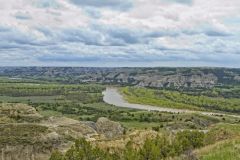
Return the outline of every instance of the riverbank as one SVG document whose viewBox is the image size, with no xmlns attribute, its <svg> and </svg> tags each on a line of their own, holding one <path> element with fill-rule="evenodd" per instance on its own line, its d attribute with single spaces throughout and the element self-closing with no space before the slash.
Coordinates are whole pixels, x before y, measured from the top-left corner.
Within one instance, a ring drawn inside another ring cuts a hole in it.
<svg viewBox="0 0 240 160">
<path fill-rule="evenodd" d="M 240 117 L 239 115 L 228 114 L 224 113 L 211 112 L 195 111 L 184 109 L 176 109 L 163 107 L 147 105 L 139 104 L 133 104 L 128 102 L 124 100 L 123 96 L 119 93 L 118 89 L 113 87 L 107 87 L 105 91 L 103 93 L 104 97 L 103 98 L 104 102 L 115 106 L 120 107 L 136 109 L 151 111 L 169 112 L 172 113 L 199 113 L 205 115 L 214 115 L 219 116 L 223 115 L 235 117 Z"/>
</svg>

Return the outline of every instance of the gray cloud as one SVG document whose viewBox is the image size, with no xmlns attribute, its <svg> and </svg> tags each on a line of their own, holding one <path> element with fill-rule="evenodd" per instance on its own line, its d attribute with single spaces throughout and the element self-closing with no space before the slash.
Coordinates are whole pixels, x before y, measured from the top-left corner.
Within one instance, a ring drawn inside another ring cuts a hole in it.
<svg viewBox="0 0 240 160">
<path fill-rule="evenodd" d="M 28 62 L 32 64 L 66 64 L 102 64 L 115 63 L 115 65 L 128 64 L 130 65 L 135 63 L 142 64 L 157 64 L 169 62 L 169 63 L 180 62 L 184 64 L 201 64 L 199 63 L 229 66 L 239 66 L 238 60 L 240 57 L 240 40 L 237 34 L 228 33 L 227 31 L 221 30 L 210 25 L 202 26 L 187 30 L 180 28 L 175 30 L 165 29 L 157 30 L 142 28 L 134 29 L 121 25 L 109 25 L 98 22 L 98 18 L 102 17 L 94 5 L 87 12 L 92 12 L 90 16 L 94 19 L 93 23 L 83 27 L 63 27 L 55 28 L 48 26 L 39 26 L 34 28 L 29 32 L 25 32 L 18 28 L 4 25 L 0 26 L 0 59 L 4 60 L 0 65 L 6 64 L 11 61 L 16 63 L 23 64 Z M 183 43 L 178 44 L 174 42 L 184 41 L 184 38 L 189 37 L 193 40 L 198 35 L 202 39 L 188 45 Z M 172 39 L 165 44 L 163 41 L 158 42 L 159 39 L 164 40 Z M 37 33 L 44 37 L 39 38 Z M 100 6 L 103 8 L 111 6 Z M 84 6 L 90 6 L 86 4 Z"/>
<path fill-rule="evenodd" d="M 31 18 L 32 17 L 26 14 L 21 13 L 17 13 L 16 15 L 15 13 L 15 18 L 21 20 L 30 20 Z"/>
<path fill-rule="evenodd" d="M 213 30 L 209 30 L 205 31 L 205 34 L 208 36 L 216 37 L 220 37 L 231 36 L 231 34 L 223 31 Z"/>
<path fill-rule="evenodd" d="M 222 30 L 215 28 L 211 26 L 206 26 L 208 27 L 201 27 L 193 29 L 191 29 L 180 31 L 181 32 L 184 34 L 188 35 L 192 35 L 205 34 L 206 36 L 213 37 L 224 37 L 231 36 L 232 34 L 232 33 Z"/>
<path fill-rule="evenodd" d="M 36 4 L 35 5 L 40 8 L 59 8 L 60 6 L 60 4 L 56 1 L 58 0 L 37 0 Z"/>
<path fill-rule="evenodd" d="M 192 4 L 194 0 L 165 0 L 163 1 L 169 2 L 173 2 L 183 4 L 187 4 L 188 5 Z"/>
<path fill-rule="evenodd" d="M 71 2 L 75 4 L 83 7 L 84 6 L 100 8 L 106 8 L 122 10 L 127 10 L 131 8 L 132 7 L 132 3 L 131 0 L 123 0 L 125 1 L 121 0 L 70 0 Z"/>
<path fill-rule="evenodd" d="M 193 3 L 194 0 L 172 0 L 173 1 L 180 3 L 190 4 Z M 170 0 L 170 1 L 171 1 L 171 0 Z"/>
<path fill-rule="evenodd" d="M 101 16 L 101 12 L 97 9 L 93 7 L 87 7 L 86 6 L 85 11 L 91 18 L 97 19 L 101 18 L 102 14 Z"/>
<path fill-rule="evenodd" d="M 85 56 L 75 55 L 63 54 L 59 54 L 57 55 L 47 55 L 38 57 L 39 62 L 40 61 L 47 62 L 45 61 L 50 62 L 91 62 L 89 61 L 93 62 L 96 61 L 94 62 L 101 60 L 99 59 L 103 59 L 101 57 L 91 56 Z"/>
</svg>

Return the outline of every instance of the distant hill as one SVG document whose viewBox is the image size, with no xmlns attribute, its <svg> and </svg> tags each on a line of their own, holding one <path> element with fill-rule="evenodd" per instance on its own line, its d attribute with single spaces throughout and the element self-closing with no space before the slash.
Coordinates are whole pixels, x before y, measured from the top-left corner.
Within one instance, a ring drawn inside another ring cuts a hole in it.
<svg viewBox="0 0 240 160">
<path fill-rule="evenodd" d="M 86 83 L 95 82 L 105 84 L 111 84 L 132 85 L 148 87 L 159 88 L 210 88 L 215 86 L 232 85 L 240 84 L 240 69 L 218 68 L 152 68 L 105 68 L 83 67 L 0 67 L 0 76 L 6 76 L 14 78 L 27 78 L 40 80 L 57 81 L 64 83 Z"/>
</svg>

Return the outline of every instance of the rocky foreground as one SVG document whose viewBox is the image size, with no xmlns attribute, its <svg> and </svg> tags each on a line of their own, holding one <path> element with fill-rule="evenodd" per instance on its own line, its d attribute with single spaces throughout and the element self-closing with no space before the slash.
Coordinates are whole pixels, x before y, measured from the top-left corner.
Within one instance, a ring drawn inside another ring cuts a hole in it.
<svg viewBox="0 0 240 160">
<path fill-rule="evenodd" d="M 59 150 L 63 152 L 70 148 L 76 139 L 84 137 L 86 140 L 91 141 L 96 143 L 104 141 L 108 141 L 114 139 L 123 137 L 124 129 L 119 123 L 111 121 L 106 118 L 99 118 L 96 123 L 94 122 L 82 122 L 72 119 L 64 117 L 54 117 L 46 118 L 37 113 L 35 109 L 30 106 L 23 104 L 0 104 L 0 140 L 1 160 L 45 160 L 49 158 L 53 150 Z"/>
</svg>

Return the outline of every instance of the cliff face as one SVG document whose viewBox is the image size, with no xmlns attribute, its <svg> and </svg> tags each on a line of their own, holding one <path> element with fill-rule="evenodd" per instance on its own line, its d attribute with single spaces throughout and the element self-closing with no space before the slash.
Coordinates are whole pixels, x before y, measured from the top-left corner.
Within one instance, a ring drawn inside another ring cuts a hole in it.
<svg viewBox="0 0 240 160">
<path fill-rule="evenodd" d="M 210 88 L 218 85 L 239 84 L 240 70 L 221 69 L 217 69 L 213 68 L 214 69 L 196 68 L 125 68 L 119 69 L 119 68 L 112 71 L 108 71 L 106 75 L 103 75 L 99 77 L 96 76 L 97 82 L 105 83 L 118 84 L 124 84 L 140 86 L 146 87 L 163 88 Z"/>
<path fill-rule="evenodd" d="M 144 87 L 167 88 L 172 87 L 177 88 L 184 87 L 189 88 L 187 87 L 196 88 L 208 88 L 212 87 L 217 84 L 218 80 L 218 79 L 215 75 L 211 74 L 192 75 L 182 75 L 181 74 L 177 75 L 161 76 L 145 77 L 135 78 L 140 82 L 136 85 Z"/>
</svg>

